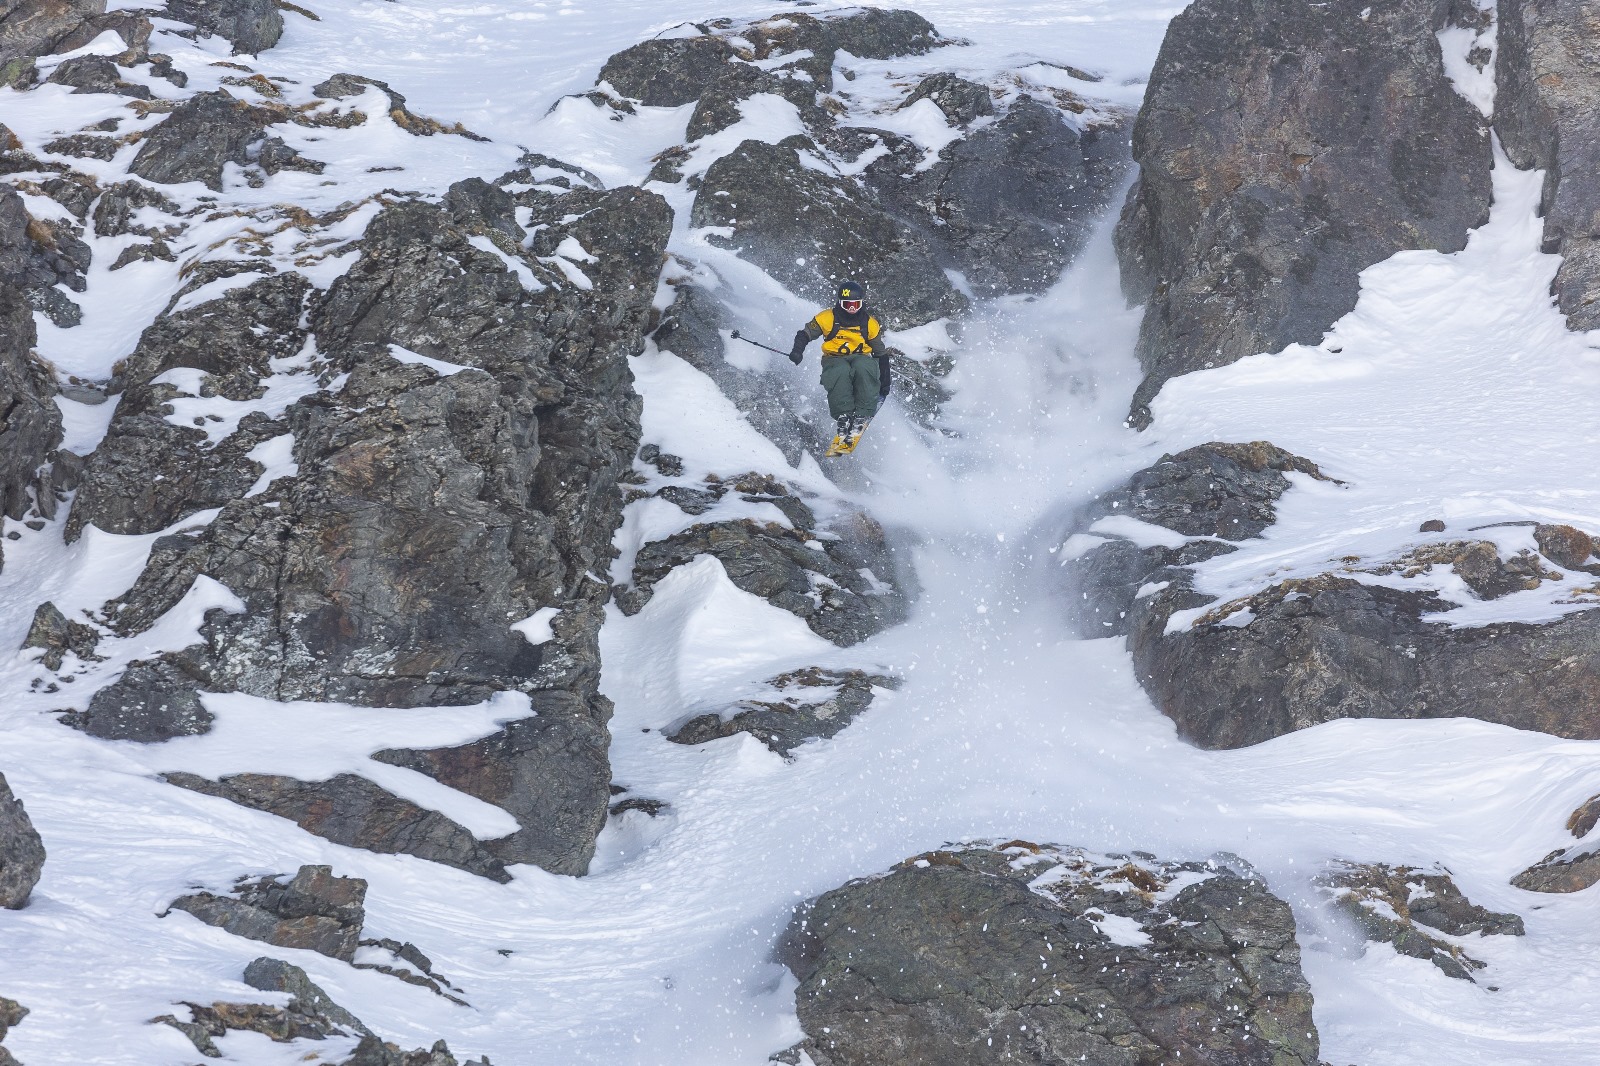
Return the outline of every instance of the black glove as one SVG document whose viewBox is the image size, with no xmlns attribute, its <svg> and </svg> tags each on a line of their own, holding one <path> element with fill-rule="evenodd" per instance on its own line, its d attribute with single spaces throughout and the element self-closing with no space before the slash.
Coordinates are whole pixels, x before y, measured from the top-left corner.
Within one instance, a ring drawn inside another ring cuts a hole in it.
<svg viewBox="0 0 1600 1066">
<path fill-rule="evenodd" d="M 880 404 L 891 392 L 891 362 L 889 356 L 886 354 L 879 357 L 880 387 L 879 392 Z"/>
<path fill-rule="evenodd" d="M 803 350 L 791 350 L 789 357 L 790 361 L 797 366 L 801 364 L 803 360 Z"/>
<path fill-rule="evenodd" d="M 795 335 L 789 357 L 792 363 L 799 365 L 803 359 L 804 350 L 810 339 L 805 330 L 801 330 Z"/>
</svg>

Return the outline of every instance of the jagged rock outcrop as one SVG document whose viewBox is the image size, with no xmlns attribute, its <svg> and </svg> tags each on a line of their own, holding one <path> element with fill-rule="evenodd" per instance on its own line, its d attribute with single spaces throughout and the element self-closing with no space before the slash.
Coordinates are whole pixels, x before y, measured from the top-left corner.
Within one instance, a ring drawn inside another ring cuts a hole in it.
<svg viewBox="0 0 1600 1066">
<path fill-rule="evenodd" d="M 198 180 L 214 191 L 221 191 L 224 168 L 228 163 L 243 165 L 249 161 L 249 147 L 261 138 L 264 127 L 279 117 L 274 111 L 245 103 L 222 89 L 190 96 L 147 135 L 128 169 L 133 174 L 159 184 L 176 184 Z"/>
<path fill-rule="evenodd" d="M 802 1050 L 819 1066 L 874 1066 L 891 1062 L 988 1063 L 1001 1060 L 1037 1064 L 1085 1061 L 1144 1066 L 1179 1062 L 1237 1066 L 1317 1066 L 1318 1040 L 1291 910 L 1259 880 L 1212 864 L 1164 862 L 1144 855 L 1104 857 L 1019 842 L 934 852 L 908 860 L 886 875 L 850 882 L 798 911 L 780 955 L 800 980 L 795 1001 L 806 1041 L 778 1059 L 796 1063 Z"/>
<path fill-rule="evenodd" d="M 66 538 L 74 541 L 88 524 L 116 534 L 154 533 L 194 514 L 244 497 L 266 468 L 249 454 L 260 444 L 289 432 L 289 426 L 258 411 L 244 416 L 226 437 L 215 441 L 207 418 L 195 415 L 190 425 L 176 421 L 171 401 L 190 392 L 157 379 L 174 372 L 199 371 L 198 392 L 241 402 L 257 399 L 274 373 L 273 361 L 292 358 L 302 351 L 310 334 L 300 323 L 313 290 L 302 275 L 290 272 L 265 277 L 184 310 L 164 314 L 146 330 L 122 373 L 127 385 L 105 440 L 87 461 L 80 491 L 67 523 Z"/>
<path fill-rule="evenodd" d="M 3 1041 L 11 1028 L 20 1024 L 30 1011 L 14 1000 L 0 996 L 0 1041 Z M 0 1066 L 20 1066 L 17 1060 L 4 1047 L 0 1045 Z"/>
<path fill-rule="evenodd" d="M 1073 559 L 1065 560 L 1065 588 L 1078 632 L 1085 637 L 1124 635 L 1131 629 L 1130 613 L 1140 590 L 1174 579 L 1181 569 L 1235 550 L 1234 542 L 1258 536 L 1276 520 L 1276 503 L 1291 486 L 1288 474 L 1295 473 L 1330 482 L 1314 463 L 1261 440 L 1244 444 L 1213 442 L 1161 457 L 1155 464 L 1131 476 L 1127 482 L 1100 495 L 1075 518 L 1074 528 L 1080 532 L 1107 518 L 1126 518 L 1171 530 L 1186 539 L 1178 546 L 1146 545 L 1111 532 L 1089 534 L 1101 540 Z"/>
<path fill-rule="evenodd" d="M 24 649 L 40 649 L 43 653 L 40 658 L 41 664 L 51 671 L 61 670 L 68 653 L 85 662 L 98 658 L 95 651 L 100 635 L 98 630 L 81 622 L 68 618 L 52 603 L 45 603 L 38 606 L 23 645 Z"/>
<path fill-rule="evenodd" d="M 1129 644 L 1139 678 L 1156 705 L 1176 722 L 1182 735 L 1207 748 L 1237 748 L 1338 718 L 1472 718 L 1579 739 L 1600 738 L 1600 672 L 1593 667 L 1600 650 L 1600 618 L 1590 609 L 1541 624 L 1503 622 L 1456 628 L 1426 619 L 1455 605 L 1431 592 L 1368 584 L 1354 577 L 1330 573 L 1281 582 L 1239 601 L 1214 606 L 1189 626 L 1166 631 L 1173 613 L 1214 603 L 1190 591 L 1181 580 L 1137 603 Z"/>
<path fill-rule="evenodd" d="M 35 505 L 48 517 L 54 516 L 56 500 L 41 472 L 61 438 L 61 415 L 52 399 L 57 389 L 51 375 L 32 353 L 37 334 L 32 314 L 34 307 L 76 306 L 55 287 L 62 264 L 73 265 L 38 242 L 42 239 L 48 244 L 71 235 L 33 221 L 24 208 L 21 196 L 9 186 L 0 185 L 0 514 L 19 520 Z"/>
<path fill-rule="evenodd" d="M 1074 128 L 1060 109 L 1023 95 L 994 121 L 949 144 L 930 167 L 921 168 L 922 149 L 903 139 L 890 141 L 891 151 L 866 168 L 868 185 L 902 218 L 912 221 L 937 250 L 941 262 L 958 268 L 974 291 L 982 295 L 1046 291 L 1087 242 L 1093 223 L 1113 201 L 1130 166 L 1127 121 L 1116 114 Z M 945 76 L 933 75 L 908 98 L 908 104 L 923 95 L 938 103 L 952 122 L 969 122 L 983 111 L 989 93 L 979 85 L 960 90 L 945 83 L 930 89 L 928 83 Z"/>
<path fill-rule="evenodd" d="M 716 556 L 734 585 L 802 618 L 816 633 L 841 646 L 850 646 L 905 619 L 907 595 L 895 583 L 896 569 L 882 530 L 866 515 L 856 515 L 835 534 L 819 538 L 816 529 L 787 527 L 748 519 L 697 525 L 671 537 L 645 545 L 636 556 L 632 585 L 618 593 L 616 601 L 625 614 L 637 614 L 652 597 L 655 584 L 675 569 L 702 555 Z"/>
<path fill-rule="evenodd" d="M 256 54 L 274 46 L 281 37 L 284 26 L 280 5 L 273 0 L 167 0 L 165 16 L 193 25 L 201 34 L 222 36 L 233 44 L 235 54 Z"/>
<path fill-rule="evenodd" d="M 1148 404 L 1168 378 L 1296 343 L 1317 343 L 1331 324 L 1356 305 L 1359 271 L 1405 248 L 1460 250 L 1470 230 L 1489 217 L 1491 151 L 1486 120 L 1454 87 L 1445 73 L 1438 39 L 1453 6 L 1436 0 L 1412 0 L 1382 5 L 1353 0 L 1287 7 L 1267 0 L 1200 0 L 1171 20 L 1134 132 L 1133 155 L 1142 168 L 1116 233 L 1128 298 L 1146 305 L 1138 349 L 1145 378 L 1134 398 L 1134 423 L 1148 422 Z"/>
<path fill-rule="evenodd" d="M 235 935 L 281 947 L 302 948 L 351 962 L 361 941 L 367 881 L 359 878 L 335 876 L 329 866 L 305 865 L 287 882 L 279 874 L 252 881 L 240 879 L 229 896 L 203 891 L 173 899 L 169 910 L 182 910 L 205 922 Z"/>
<path fill-rule="evenodd" d="M 18 59 L 48 54 L 56 49 L 56 45 L 94 16 L 103 15 L 106 7 L 105 0 L 0 0 L 0 66 Z"/>
<path fill-rule="evenodd" d="M 837 671 L 813 667 L 784 674 L 767 681 L 776 699 L 742 701 L 724 714 L 703 714 L 688 720 L 668 735 L 668 739 L 679 744 L 699 744 L 745 732 L 755 737 L 777 754 L 787 756 L 796 748 L 812 739 L 827 739 L 839 733 L 870 707 L 879 689 L 897 689 L 900 683 L 899 679 L 858 670 Z"/>
<path fill-rule="evenodd" d="M 1316 879 L 1318 887 L 1331 898 L 1337 910 L 1351 921 L 1369 942 L 1390 944 L 1400 954 L 1429 961 L 1449 977 L 1473 982 L 1473 972 L 1484 969 L 1486 964 L 1470 955 L 1460 940 L 1470 935 L 1525 935 L 1524 920 L 1515 914 L 1494 912 L 1468 901 L 1443 867 L 1430 871 L 1379 864 L 1338 863 Z"/>
<path fill-rule="evenodd" d="M 1580 332 L 1600 327 L 1600 235 L 1593 221 L 1600 210 L 1600 47 L 1594 29 L 1600 10 L 1597 0 L 1503 0 L 1498 5 L 1495 126 L 1508 157 L 1521 169 L 1538 168 L 1545 172 L 1541 211 L 1544 221 L 1543 251 L 1563 256 L 1551 288 L 1571 330 Z"/>
<path fill-rule="evenodd" d="M 146 531 L 228 498 L 209 527 L 160 539 L 141 578 L 108 612 L 121 634 L 145 631 L 204 574 L 241 598 L 242 612 L 211 611 L 196 645 L 137 664 L 67 721 L 101 736 L 148 740 L 205 731 L 210 721 L 195 692 L 241 691 L 273 700 L 332 700 L 379 706 L 473 705 L 508 689 L 531 694 L 536 714 L 464 749 L 384 754 L 514 813 L 524 828 L 489 848 L 461 827 L 350 774 L 320 783 L 258 775 L 189 784 L 286 817 L 339 842 L 422 855 L 499 878 L 506 863 L 532 862 L 570 874 L 584 871 L 606 812 L 608 700 L 598 694 L 598 630 L 610 588 L 592 575 L 607 573 L 622 505 L 618 485 L 638 445 L 638 406 L 625 358 L 640 349 L 671 219 L 663 200 L 635 189 L 508 192 L 475 178 L 455 185 L 442 203 L 404 202 L 388 207 L 369 225 L 359 260 L 323 295 L 292 274 L 264 278 L 152 325 L 128 367 L 129 394 L 87 476 L 85 520 Z M 340 374 L 338 391 L 314 391 L 273 419 L 260 412 L 214 442 L 168 421 L 175 373 L 191 407 L 211 395 L 248 401 L 260 395 L 269 372 L 325 383 Z M 264 470 L 250 451 L 287 432 L 293 469 L 249 497 L 243 492 Z M 545 607 L 559 607 L 554 640 L 534 646 L 511 625 Z M 179 484 L 169 492 L 143 484 L 151 460 Z M 538 233 L 526 251 L 518 206 Z M 215 345 L 216 316 L 239 328 Z"/>
<path fill-rule="evenodd" d="M 408 854 L 503 883 L 511 880 L 502 863 L 464 827 L 442 814 L 408 801 L 353 773 L 338 774 L 324 781 L 308 782 L 278 775 L 236 774 L 213 781 L 188 773 L 175 772 L 163 775 L 169 783 L 291 820 L 307 831 L 332 842 L 384 854 Z"/>
<path fill-rule="evenodd" d="M 946 277 L 931 244 L 917 231 L 888 212 L 854 181 L 803 165 L 800 154 L 809 144 L 785 142 L 775 145 L 749 139 L 710 166 L 696 195 L 689 222 L 696 227 L 727 227 L 731 234 L 712 238 L 713 242 L 733 249 L 792 290 L 825 306 L 832 302 L 837 281 L 847 277 L 870 278 L 870 299 L 889 328 L 907 327 L 959 313 L 969 304 Z"/>
<path fill-rule="evenodd" d="M 832 67 L 840 48 L 862 59 L 880 59 L 925 53 L 943 42 L 933 25 L 912 11 L 868 8 L 822 17 L 787 11 L 767 19 L 749 22 L 724 19 L 694 24 L 700 36 L 678 36 L 648 40 L 610 57 L 598 77 L 616 91 L 649 106 L 678 106 L 693 102 L 725 75 L 730 60 L 763 62 L 785 54 L 805 52 L 810 55 L 797 56 L 792 66 L 808 75 L 824 92 L 832 87 Z"/>
<path fill-rule="evenodd" d="M 12 793 L 4 776 L 0 774 L 0 907 L 17 910 L 26 905 L 33 889 L 39 881 L 46 854 L 42 841 L 23 805 Z"/>
<path fill-rule="evenodd" d="M 1514 886 L 1530 891 L 1552 893 L 1568 893 L 1582 891 L 1600 881 L 1600 849 L 1593 840 L 1576 847 L 1557 849 L 1510 879 Z M 1588 836 L 1600 820 L 1600 796 L 1595 796 L 1575 809 L 1567 821 L 1567 828 L 1574 838 L 1582 840 Z"/>
<path fill-rule="evenodd" d="M 169 1014 L 150 1019 L 155 1024 L 166 1024 L 184 1034 L 201 1054 L 209 1058 L 221 1058 L 225 1051 L 215 1043 L 231 1031 L 259 1033 L 280 1044 L 297 1039 L 324 1040 L 330 1037 L 359 1037 L 357 1047 L 337 1066 L 458 1066 L 458 1062 L 442 1039 L 429 1048 L 403 1052 L 399 1047 L 378 1037 L 357 1017 L 337 1003 L 300 968 L 276 958 L 264 957 L 252 961 L 243 973 L 244 982 L 259 991 L 289 994 L 287 1006 L 252 1003 L 217 1002 L 208 1006 L 187 1002 L 180 1004 L 188 1010 L 188 1021 Z M 487 1060 L 474 1060 L 459 1066 L 488 1066 Z"/>
</svg>

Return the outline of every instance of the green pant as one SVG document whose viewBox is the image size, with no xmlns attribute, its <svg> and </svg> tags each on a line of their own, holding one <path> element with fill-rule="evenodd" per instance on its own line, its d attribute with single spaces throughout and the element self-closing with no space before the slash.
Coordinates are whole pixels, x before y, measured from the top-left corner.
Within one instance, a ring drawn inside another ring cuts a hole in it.
<svg viewBox="0 0 1600 1066">
<path fill-rule="evenodd" d="M 875 413 L 879 398 L 880 378 L 878 358 L 871 355 L 843 355 L 822 357 L 821 382 L 828 395 L 830 414 L 836 419 L 846 416 L 869 418 Z"/>
</svg>

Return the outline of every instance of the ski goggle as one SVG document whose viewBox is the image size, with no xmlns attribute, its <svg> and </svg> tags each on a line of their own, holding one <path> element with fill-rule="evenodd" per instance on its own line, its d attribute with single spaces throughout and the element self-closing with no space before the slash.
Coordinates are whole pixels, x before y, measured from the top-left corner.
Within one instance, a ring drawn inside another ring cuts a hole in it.
<svg viewBox="0 0 1600 1066">
<path fill-rule="evenodd" d="M 849 313 L 856 313 L 860 311 L 863 305 L 863 301 L 859 299 L 847 299 L 840 302 L 841 308 Z"/>
</svg>

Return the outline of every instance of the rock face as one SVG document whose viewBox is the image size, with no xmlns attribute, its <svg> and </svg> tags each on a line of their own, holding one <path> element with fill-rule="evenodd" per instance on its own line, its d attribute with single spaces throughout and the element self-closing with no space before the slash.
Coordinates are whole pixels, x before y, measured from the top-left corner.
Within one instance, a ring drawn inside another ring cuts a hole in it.
<svg viewBox="0 0 1600 1066">
<path fill-rule="evenodd" d="M 229 163 L 242 165 L 249 160 L 249 146 L 262 137 L 262 129 L 277 117 L 273 112 L 244 103 L 222 89 L 189 97 L 148 135 L 130 167 L 130 172 L 153 182 L 168 184 L 199 181 L 214 191 L 221 191 L 224 166 Z"/>
<path fill-rule="evenodd" d="M 1405 248 L 1460 250 L 1469 231 L 1489 217 L 1491 151 L 1484 117 L 1455 91 L 1444 70 L 1437 35 L 1452 5 L 1431 0 L 1370 5 L 1364 0 L 1342 0 L 1287 9 L 1269 0 L 1199 0 L 1171 21 L 1134 133 L 1133 153 L 1142 173 L 1128 200 L 1116 235 L 1128 298 L 1146 304 L 1138 351 L 1146 376 L 1133 402 L 1135 423 L 1148 423 L 1148 404 L 1168 378 L 1296 343 L 1313 343 L 1357 301 L 1359 271 Z"/>
<path fill-rule="evenodd" d="M 907 600 L 890 582 L 896 572 L 881 530 L 865 516 L 859 516 L 847 536 L 820 540 L 814 530 L 743 520 L 694 526 L 684 532 L 646 545 L 636 556 L 633 586 L 618 593 L 618 603 L 625 614 L 636 614 L 651 598 L 655 584 L 675 569 L 702 555 L 716 556 L 735 585 L 801 617 L 816 633 L 841 646 L 850 646 L 905 619 Z"/>
<path fill-rule="evenodd" d="M 42 841 L 21 802 L 12 794 L 4 776 L 0 774 L 0 907 L 19 909 L 26 905 L 32 890 L 39 880 L 46 855 Z"/>
<path fill-rule="evenodd" d="M 856 881 L 826 894 L 798 912 L 781 955 L 800 980 L 795 999 L 806 1040 L 787 1057 L 796 1062 L 801 1049 L 819 1066 L 874 1066 L 889 1062 L 987 1063 L 1002 1060 L 1037 1064 L 1085 1061 L 1145 1066 L 1178 1062 L 1316 1066 L 1318 1043 L 1291 910 L 1258 880 L 1204 864 L 1167 863 L 1144 857 L 1106 857 L 1012 841 L 1007 845 L 930 853 L 904 862 L 888 875 Z"/>
<path fill-rule="evenodd" d="M 849 181 L 803 165 L 799 152 L 805 145 L 772 145 L 751 139 L 711 165 L 696 196 L 690 222 L 695 227 L 728 227 L 731 236 L 712 238 L 763 269 L 792 290 L 825 306 L 832 302 L 836 278 L 858 275 L 872 280 L 870 296 L 888 328 L 902 328 L 957 314 L 968 304 L 943 273 L 931 243 Z"/>
<path fill-rule="evenodd" d="M 55 300 L 77 309 L 55 286 L 67 267 L 67 278 L 78 277 L 69 259 L 40 245 L 37 237 L 58 245 L 57 232 L 30 219 L 20 196 L 12 187 L 0 184 L 0 412 L 0 513 L 19 520 L 36 504 L 53 516 L 56 499 L 45 489 L 40 473 L 61 438 L 61 416 L 52 399 L 56 390 L 52 377 L 33 355 L 36 332 L 32 311 Z"/>
<path fill-rule="evenodd" d="M 1318 879 L 1318 886 L 1333 899 L 1335 907 L 1355 925 L 1369 942 L 1390 944 L 1401 954 L 1429 961 L 1449 977 L 1473 981 L 1472 972 L 1484 969 L 1487 965 L 1469 955 L 1459 940 L 1470 935 L 1525 935 L 1524 921 L 1515 914 L 1493 912 L 1470 902 L 1459 890 L 1447 870 L 1422 871 L 1411 867 L 1347 863 L 1336 865 Z"/>
<path fill-rule="evenodd" d="M 858 670 L 840 671 L 811 668 L 778 676 L 767 682 L 779 699 L 741 701 L 728 715 L 712 714 L 697 716 L 677 728 L 667 739 L 680 744 L 698 744 L 747 732 L 778 754 L 788 756 L 796 747 L 813 739 L 827 739 L 839 733 L 872 705 L 877 689 L 896 689 L 900 680 Z"/>
<path fill-rule="evenodd" d="M 1600 327 L 1600 237 L 1593 222 L 1600 205 L 1600 48 L 1592 29 L 1600 13 L 1596 0 L 1508 0 L 1498 5 L 1495 126 L 1509 159 L 1519 167 L 1545 170 L 1541 213 L 1544 219 L 1544 252 L 1563 256 L 1552 290 L 1572 330 L 1580 332 Z"/>
<path fill-rule="evenodd" d="M 1291 486 L 1290 473 L 1331 482 L 1314 463 L 1263 441 L 1242 444 L 1213 442 L 1160 458 L 1155 464 L 1133 475 L 1126 483 L 1101 495 L 1074 520 L 1074 528 L 1083 531 L 1108 518 L 1132 519 L 1164 528 L 1191 539 L 1179 546 L 1142 546 L 1113 532 L 1088 534 L 1102 541 L 1066 563 L 1067 600 L 1074 605 L 1076 629 L 1085 637 L 1124 635 L 1130 631 L 1133 607 L 1141 589 L 1180 579 L 1181 569 L 1236 549 L 1232 542 L 1258 536 L 1276 520 L 1276 503 Z"/>
<path fill-rule="evenodd" d="M 1187 629 L 1166 633 L 1167 620 L 1177 611 L 1209 603 L 1180 584 L 1139 602 L 1130 642 L 1138 675 L 1157 706 L 1177 723 L 1181 734 L 1206 748 L 1237 748 L 1340 717 L 1425 719 L 1469 717 L 1576 739 L 1600 738 L 1600 674 L 1593 665 L 1600 648 L 1600 617 L 1590 610 L 1544 624 L 1500 623 L 1468 628 L 1429 623 L 1424 617 L 1454 606 L 1431 593 L 1378 586 L 1333 573 L 1279 583 L 1245 600 L 1217 606 Z"/>
<path fill-rule="evenodd" d="M 956 266 L 979 295 L 1046 291 L 1085 244 L 1091 231 L 1086 223 L 1109 207 L 1129 167 L 1126 124 L 1114 118 L 1086 124 L 1081 132 L 1066 122 L 1060 110 L 1023 95 L 996 120 L 945 147 L 930 167 L 920 168 L 921 150 L 907 141 L 892 142 L 892 151 L 866 168 L 868 184 L 902 217 L 912 222 L 937 250 L 941 262 Z M 939 104 L 952 122 L 968 122 L 993 108 L 983 87 L 958 88 L 944 82 L 930 89 L 928 83 L 943 76 L 934 74 L 912 93 L 908 104 L 923 95 Z"/>
<path fill-rule="evenodd" d="M 0 0 L 0 65 L 22 58 L 47 54 L 55 50 L 57 44 L 93 16 L 105 14 L 105 0 Z"/>
<path fill-rule="evenodd" d="M 356 1037 L 360 1039 L 352 1054 L 337 1066 L 459 1066 L 444 1041 L 438 1041 L 430 1048 L 404 1052 L 394 1044 L 382 1041 L 361 1020 L 338 1004 L 300 968 L 276 958 L 264 957 L 252 961 L 242 975 L 245 983 L 260 991 L 290 994 L 288 1006 L 218 1002 L 208 1006 L 183 1002 L 190 1018 L 186 1021 L 170 1014 L 151 1019 L 152 1023 L 168 1025 L 183 1033 L 203 1056 L 220 1059 L 225 1053 L 215 1042 L 231 1031 L 258 1033 L 279 1044 L 298 1039 L 324 1040 L 333 1037 Z M 485 1060 L 475 1060 L 460 1066 L 489 1066 Z"/>
<path fill-rule="evenodd" d="M 318 784 L 257 775 L 193 785 L 287 817 L 342 843 L 421 855 L 503 879 L 505 863 L 533 862 L 568 874 L 584 871 L 606 812 L 608 701 L 598 694 L 598 630 L 609 587 L 588 575 L 607 572 L 622 501 L 617 485 L 638 446 L 638 408 L 625 358 L 640 349 L 671 218 L 663 200 L 633 189 L 509 192 L 476 178 L 454 186 L 441 205 L 410 201 L 390 206 L 369 225 L 359 261 L 324 295 L 295 275 L 272 275 L 157 320 L 127 365 L 128 393 L 86 475 L 83 512 L 74 522 L 146 533 L 218 504 L 222 513 L 200 532 L 158 540 L 144 574 L 110 614 L 119 633 L 147 630 L 204 575 L 238 595 L 245 610 L 209 614 L 198 645 L 135 665 L 68 721 L 101 736 L 157 741 L 210 727 L 196 690 L 398 707 L 475 704 L 507 690 L 529 693 L 536 715 L 461 750 L 384 754 L 515 813 L 524 829 L 489 848 L 459 826 L 351 775 Z M 174 425 L 174 403 L 194 405 L 213 395 L 243 403 L 261 396 L 269 378 L 309 394 L 278 415 L 259 411 L 228 427 Z M 534 646 L 510 626 L 544 607 L 560 608 L 553 641 Z M 292 471 L 256 489 L 264 445 L 279 446 Z M 537 234 L 527 252 L 516 209 L 524 207 Z M 564 263 L 584 272 L 588 288 L 571 282 Z M 344 374 L 337 392 L 316 387 Z"/>
<path fill-rule="evenodd" d="M 184 911 L 207 923 L 239 936 L 283 947 L 304 948 L 347 961 L 353 960 L 361 939 L 367 883 L 363 879 L 334 876 L 331 867 L 306 865 L 288 882 L 277 875 L 238 884 L 230 897 L 204 891 L 174 899 L 169 909 Z"/>
<path fill-rule="evenodd" d="M 166 11 L 167 16 L 193 25 L 205 35 L 220 35 L 234 44 L 234 54 L 257 54 L 275 45 L 281 37 L 284 25 L 282 14 L 274 0 L 168 0 Z"/>
<path fill-rule="evenodd" d="M 1577 850 L 1558 849 L 1512 878 L 1511 883 L 1516 887 L 1535 892 L 1564 894 L 1585 890 L 1600 881 L 1600 853 L 1591 847 Z"/>
</svg>

